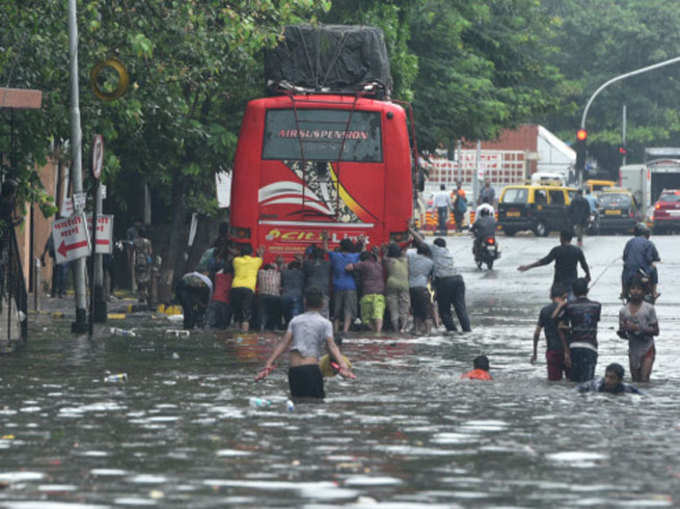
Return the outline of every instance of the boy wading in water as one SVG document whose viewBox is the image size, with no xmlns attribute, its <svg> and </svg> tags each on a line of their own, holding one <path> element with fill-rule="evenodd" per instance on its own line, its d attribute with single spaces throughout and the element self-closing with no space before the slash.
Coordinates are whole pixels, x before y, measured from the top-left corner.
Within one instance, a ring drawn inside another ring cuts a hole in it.
<svg viewBox="0 0 680 509">
<path fill-rule="evenodd" d="M 305 297 L 306 312 L 292 319 L 285 334 L 268 359 L 263 370 L 256 376 L 255 381 L 263 379 L 273 371 L 274 363 L 285 350 L 290 349 L 288 379 L 292 398 L 325 398 L 322 373 L 319 367 L 319 359 L 321 355 L 322 345 L 325 343 L 328 350 L 337 361 L 340 366 L 339 373 L 343 376 L 350 378 L 356 378 L 345 362 L 333 338 L 333 330 L 331 322 L 320 314 L 323 303 L 323 296 L 320 290 L 313 288 L 306 292 Z"/>
</svg>

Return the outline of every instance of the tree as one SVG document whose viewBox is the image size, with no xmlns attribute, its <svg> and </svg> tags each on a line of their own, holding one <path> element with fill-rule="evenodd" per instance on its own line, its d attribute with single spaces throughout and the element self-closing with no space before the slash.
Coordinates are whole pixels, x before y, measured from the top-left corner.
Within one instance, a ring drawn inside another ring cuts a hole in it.
<svg viewBox="0 0 680 509">
<path fill-rule="evenodd" d="M 213 186 L 214 171 L 229 167 L 235 147 L 240 116 L 247 100 L 262 93 L 264 89 L 259 55 L 263 48 L 276 44 L 283 25 L 312 19 L 329 6 L 328 1 L 288 0 L 225 3 L 217 0 L 88 0 L 79 3 L 81 109 L 84 140 L 89 140 L 95 132 L 105 137 L 106 155 L 103 181 L 109 185 L 109 198 L 118 217 L 135 212 L 131 206 L 145 181 L 151 187 L 155 202 L 154 221 L 172 223 L 169 248 L 164 257 L 161 282 L 166 300 L 179 257 L 187 212 L 215 213 L 216 209 Z M 13 0 L 4 3 L 0 11 L 18 29 L 0 34 L 0 46 L 10 49 L 0 61 L 0 79 L 9 79 L 17 86 L 32 86 L 47 91 L 50 98 L 42 115 L 30 125 L 21 125 L 21 152 L 27 158 L 45 154 L 50 140 L 64 140 L 69 137 L 68 116 L 68 65 L 66 11 L 61 0 L 34 1 L 29 4 Z M 118 100 L 103 103 L 86 90 L 89 70 L 98 62 L 112 56 L 119 58 L 130 73 L 132 84 L 127 94 Z"/>
<path fill-rule="evenodd" d="M 573 139 L 587 100 L 599 86 L 615 76 L 677 56 L 680 52 L 680 35 L 675 28 L 680 22 L 680 4 L 656 0 L 623 0 L 615 2 L 610 0 L 543 0 L 546 11 L 561 27 L 553 33 L 552 43 L 563 50 L 556 61 L 563 75 L 570 77 L 561 85 L 565 92 L 565 99 L 558 110 L 543 118 L 566 139 Z M 621 160 L 616 148 L 621 144 L 622 105 L 626 103 L 628 120 L 627 139 L 629 161 L 642 161 L 644 146 L 677 144 L 680 127 L 680 117 L 675 104 L 680 85 L 675 77 L 679 68 L 675 65 L 630 78 L 608 87 L 594 100 L 587 119 L 589 152 L 608 173 L 615 175 Z"/>
<path fill-rule="evenodd" d="M 418 57 L 419 72 L 415 85 L 415 105 L 421 145 L 431 149 L 442 143 L 447 144 L 456 139 L 491 139 L 496 137 L 501 129 L 531 120 L 539 114 L 554 110 L 558 106 L 560 73 L 548 57 L 555 51 L 547 42 L 554 26 L 536 0 L 496 0 L 480 3 L 457 0 L 427 0 L 419 3 L 411 19 L 411 35 L 410 48 Z"/>
</svg>

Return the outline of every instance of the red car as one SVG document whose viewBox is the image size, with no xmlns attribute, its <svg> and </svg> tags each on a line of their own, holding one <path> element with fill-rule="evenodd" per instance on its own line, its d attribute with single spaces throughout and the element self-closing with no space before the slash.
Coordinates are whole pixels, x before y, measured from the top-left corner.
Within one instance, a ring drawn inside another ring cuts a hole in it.
<svg viewBox="0 0 680 509">
<path fill-rule="evenodd" d="M 655 234 L 663 231 L 680 230 L 680 190 L 672 189 L 664 189 L 655 204 L 653 214 L 653 230 Z"/>
</svg>

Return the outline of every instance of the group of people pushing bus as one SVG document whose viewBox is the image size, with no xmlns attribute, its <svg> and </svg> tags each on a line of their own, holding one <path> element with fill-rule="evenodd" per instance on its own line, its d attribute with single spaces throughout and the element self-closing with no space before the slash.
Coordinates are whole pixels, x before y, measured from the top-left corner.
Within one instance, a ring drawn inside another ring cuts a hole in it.
<svg viewBox="0 0 680 509">
<path fill-rule="evenodd" d="M 437 238 L 428 245 L 417 231 L 410 230 L 414 253 L 394 243 L 367 250 L 364 238 L 342 240 L 337 249 L 329 250 L 327 232 L 322 233 L 323 244 L 308 247 L 304 255 L 286 264 L 279 257 L 274 264 L 263 264 L 262 247 L 255 254 L 249 244 L 215 248 L 202 269 L 183 277 L 196 280 L 194 287 L 207 287 L 211 296 L 206 315 L 206 326 L 227 328 L 233 315 L 234 325 L 246 332 L 255 323 L 262 329 L 286 329 L 282 347 L 277 347 L 258 377 L 263 378 L 271 372 L 275 360 L 288 348 L 299 351 L 292 368 L 317 363 L 324 341 L 335 360 L 338 353 L 332 338 L 339 333 L 349 331 L 358 313 L 363 325 L 377 332 L 382 331 L 386 309 L 393 332 L 414 332 L 429 334 L 438 319 L 450 331 L 456 331 L 452 307 L 463 332 L 471 330 L 465 302 L 465 282 L 455 267 L 445 239 Z M 573 231 L 562 231 L 559 244 L 543 258 L 531 264 L 517 267 L 520 272 L 555 262 L 555 275 L 550 294 L 551 302 L 541 310 L 535 331 L 531 363 L 535 362 L 541 330 L 545 332 L 547 343 L 546 356 L 549 380 L 561 380 L 564 373 L 571 381 L 588 382 L 594 378 L 598 347 L 597 334 L 601 304 L 588 298 L 589 268 L 582 250 L 571 244 Z M 630 372 L 634 381 L 649 381 L 656 352 L 653 338 L 660 332 L 653 304 L 644 300 L 645 288 L 638 269 L 654 274 L 658 253 L 648 237 L 648 231 L 640 224 L 625 249 L 622 283 L 628 301 L 620 310 L 618 335 L 628 340 Z M 300 380 L 313 374 L 314 397 L 320 393 L 315 368 L 303 368 L 301 376 L 294 375 L 290 386 L 305 387 Z M 337 358 L 337 372 L 353 377 L 347 363 Z M 585 277 L 577 278 L 577 264 L 582 266 Z M 293 348 L 299 341 L 309 355 Z M 196 321 L 188 323 L 185 307 L 185 327 L 192 327 Z"/>
<path fill-rule="evenodd" d="M 453 308 L 463 331 L 470 331 L 470 324 L 465 303 L 465 285 L 462 277 L 454 266 L 453 257 L 446 247 L 446 239 L 439 238 L 431 245 L 426 244 L 418 232 L 412 231 L 415 252 L 407 252 L 406 247 L 393 243 L 369 250 L 362 235 L 356 241 L 344 238 L 336 249 L 329 249 L 327 232 L 322 233 L 322 244 L 309 246 L 304 253 L 286 264 L 280 256 L 274 263 L 264 263 L 262 247 L 254 253 L 251 244 L 230 244 L 222 242 L 207 251 L 195 271 L 185 275 L 178 285 L 178 298 L 185 309 L 185 329 L 201 324 L 214 328 L 227 328 L 231 322 L 243 332 L 255 327 L 261 330 L 280 330 L 288 325 L 293 318 L 303 312 L 303 298 L 305 291 L 315 287 L 322 294 L 321 315 L 333 319 L 335 332 L 347 332 L 354 327 L 358 316 L 363 327 L 382 332 L 387 315 L 389 327 L 396 332 L 430 333 L 435 324 L 443 323 L 448 331 L 457 331 L 452 312 Z"/>
</svg>

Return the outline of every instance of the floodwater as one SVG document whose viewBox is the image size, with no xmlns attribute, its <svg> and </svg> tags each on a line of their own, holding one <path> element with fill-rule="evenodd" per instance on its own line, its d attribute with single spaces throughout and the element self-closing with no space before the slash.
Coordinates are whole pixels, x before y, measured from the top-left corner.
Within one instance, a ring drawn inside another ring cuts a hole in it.
<svg viewBox="0 0 680 509">
<path fill-rule="evenodd" d="M 677 241 L 674 237 L 655 237 L 661 256 L 670 258 L 660 267 L 663 294 L 657 306 L 661 327 L 655 370 L 643 396 L 579 395 L 570 383 L 547 383 L 544 359 L 544 338 L 539 345 L 539 363 L 530 366 L 531 340 L 538 311 L 546 301 L 553 268 L 539 268 L 520 275 L 515 267 L 544 255 L 558 239 L 500 238 L 503 255 L 492 272 L 474 269 L 468 237 L 448 240 L 465 277 L 473 330 L 471 334 L 421 338 L 357 334 L 346 339 L 342 350 L 353 362 L 357 380 L 329 379 L 325 404 L 300 404 L 288 412 L 285 365 L 260 384 L 252 381 L 277 339 L 275 335 L 195 333 L 188 338 L 164 336 L 165 329 L 178 327 L 160 315 L 138 314 L 124 323 L 136 329 L 137 337 L 112 336 L 107 326 L 99 329 L 92 341 L 68 333 L 70 320 L 33 316 L 28 346 L 20 352 L 0 359 L 0 508 L 78 509 L 108 507 L 363 507 L 367 508 L 512 507 L 674 507 L 680 505 L 680 416 L 678 412 L 678 293 L 670 288 L 680 270 L 670 259 Z M 598 375 L 609 362 L 619 361 L 627 368 L 626 344 L 615 337 L 620 256 L 626 237 L 596 237 L 585 241 L 594 281 L 591 297 L 603 303 Z M 494 382 L 459 381 L 479 353 L 490 356 Z M 127 383 L 105 383 L 106 373 L 127 373 Z M 271 400 L 270 407 L 250 408 L 251 396 Z"/>
</svg>

